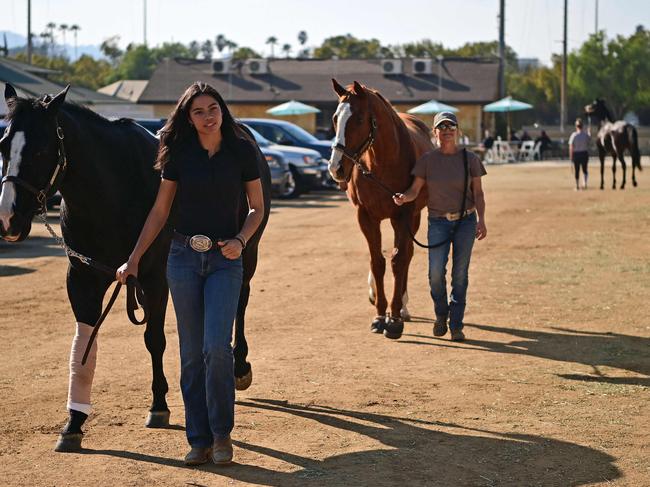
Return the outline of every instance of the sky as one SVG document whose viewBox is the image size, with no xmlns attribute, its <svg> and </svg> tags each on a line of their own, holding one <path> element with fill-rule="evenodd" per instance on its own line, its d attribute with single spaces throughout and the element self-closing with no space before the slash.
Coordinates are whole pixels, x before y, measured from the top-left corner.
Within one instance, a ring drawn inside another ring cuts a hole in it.
<svg viewBox="0 0 650 487">
<path fill-rule="evenodd" d="M 307 46 L 318 46 L 329 36 L 350 34 L 362 39 L 377 38 L 383 45 L 404 43 L 428 39 L 453 48 L 472 41 L 489 41 L 498 39 L 498 0 L 234 0 L 223 2 L 214 0 L 32 0 L 32 31 L 39 34 L 48 22 L 77 24 L 82 28 L 77 37 L 79 45 L 90 44 L 98 45 L 107 38 L 118 34 L 122 48 L 131 42 L 142 43 L 144 39 L 144 4 L 147 4 L 147 41 L 150 46 L 167 41 L 213 40 L 220 33 L 242 46 L 248 46 L 263 55 L 270 55 L 270 48 L 264 43 L 269 36 L 277 36 L 280 46 L 287 43 L 298 49 L 297 33 L 304 29 L 308 35 Z M 506 5 L 506 41 L 517 53 L 520 58 L 537 58 L 544 64 L 550 63 L 551 53 L 561 53 L 563 0 L 507 0 Z M 599 4 L 598 28 L 606 30 L 608 37 L 619 35 L 629 36 L 640 23 L 650 29 L 650 0 L 569 0 L 568 50 L 578 48 L 595 29 L 595 5 Z M 27 0 L 0 0 L 0 30 L 26 34 Z M 72 35 L 67 33 L 67 43 L 72 45 Z"/>
</svg>

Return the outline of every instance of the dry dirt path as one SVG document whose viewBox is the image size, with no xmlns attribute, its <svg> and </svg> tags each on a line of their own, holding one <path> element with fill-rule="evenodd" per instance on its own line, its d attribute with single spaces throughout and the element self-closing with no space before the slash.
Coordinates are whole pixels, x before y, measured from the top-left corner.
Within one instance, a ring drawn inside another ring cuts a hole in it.
<svg viewBox="0 0 650 487">
<path fill-rule="evenodd" d="M 396 342 L 367 332 L 374 312 L 367 299 L 368 254 L 350 204 L 338 193 L 315 194 L 290 203 L 275 201 L 248 310 L 248 334 L 254 373 L 253 387 L 237 396 L 235 466 L 186 469 L 180 462 L 186 451 L 180 393 L 175 320 L 171 306 L 167 317 L 168 350 L 165 357 L 174 429 L 150 431 L 143 426 L 149 400 L 150 365 L 140 329 L 129 325 L 120 302 L 101 329 L 98 366 L 93 391 L 94 412 L 87 422 L 84 454 L 55 454 L 52 447 L 66 416 L 67 360 L 74 324 L 65 293 L 65 259 L 40 225 L 35 225 L 33 238 L 19 246 L 0 245 L 0 411 L 0 486 L 211 486 L 215 485 L 326 486 L 388 485 L 487 486 L 650 485 L 650 243 L 650 177 L 641 172 L 638 189 L 574 192 L 567 164 L 531 164 L 491 167 L 485 180 L 489 237 L 476 245 L 471 269 L 466 342 L 459 344 L 431 336 L 432 310 L 426 282 L 426 253 L 417 249 L 410 274 L 410 309 L 415 318 Z M 389 255 L 391 238 L 384 236 L 384 250 Z"/>
</svg>

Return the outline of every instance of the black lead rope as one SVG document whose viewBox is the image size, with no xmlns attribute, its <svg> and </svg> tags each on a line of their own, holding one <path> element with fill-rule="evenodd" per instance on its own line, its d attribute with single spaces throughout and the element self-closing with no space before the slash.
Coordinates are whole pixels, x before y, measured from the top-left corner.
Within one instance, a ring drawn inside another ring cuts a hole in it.
<svg viewBox="0 0 650 487">
<path fill-rule="evenodd" d="M 410 236 L 414 242 L 416 244 L 420 247 L 427 249 L 431 249 L 439 247 L 446 244 L 451 241 L 461 222 L 465 215 L 466 207 L 467 190 L 468 186 L 469 172 L 467 150 L 463 147 L 464 173 L 464 185 L 461 209 L 458 220 L 456 220 L 452 228 L 450 236 L 443 241 L 432 245 L 424 245 L 416 239 L 407 221 L 407 229 Z"/>
<path fill-rule="evenodd" d="M 149 307 L 143 290 L 139 282 L 135 276 L 129 275 L 126 282 L 127 290 L 127 314 L 131 322 L 135 325 L 141 325 L 147 322 L 149 317 Z M 85 365 L 92 345 L 99 331 L 101 325 L 110 311 L 121 290 L 122 283 L 117 282 L 112 294 L 100 317 L 94 326 L 93 330 L 83 356 L 81 364 Z M 87 264 L 96 269 L 112 276 L 115 276 L 116 270 L 102 264 L 89 259 Z M 142 319 L 138 320 L 135 315 L 135 311 L 142 307 L 144 315 Z"/>
</svg>

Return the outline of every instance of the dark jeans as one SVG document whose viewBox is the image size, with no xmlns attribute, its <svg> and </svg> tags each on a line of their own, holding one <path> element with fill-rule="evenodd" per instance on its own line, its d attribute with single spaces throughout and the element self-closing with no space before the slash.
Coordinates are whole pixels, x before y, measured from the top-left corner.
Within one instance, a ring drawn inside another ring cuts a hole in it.
<svg viewBox="0 0 650 487">
<path fill-rule="evenodd" d="M 476 211 L 457 222 L 449 221 L 445 218 L 430 217 L 428 221 L 428 244 L 433 245 L 449 238 L 455 225 L 459 223 L 451 240 L 445 244 L 429 250 L 429 281 L 436 317 L 449 317 L 449 327 L 453 330 L 462 330 L 468 284 L 468 270 L 476 232 L 477 220 Z M 451 293 L 448 300 L 446 281 L 446 267 L 451 247 L 453 250 L 451 280 Z"/>
<path fill-rule="evenodd" d="M 177 319 L 181 361 L 181 389 L 185 406 L 186 434 L 189 444 L 194 447 L 210 447 L 215 439 L 223 439 L 229 435 L 234 425 L 234 404 L 235 394 L 233 353 L 231 344 L 233 323 L 235 319 L 242 280 L 242 259 L 228 260 L 217 250 L 200 253 L 173 240 L 168 260 L 167 275 Z"/>
<path fill-rule="evenodd" d="M 575 179 L 577 180 L 579 179 L 580 169 L 582 169 L 583 174 L 586 175 L 588 174 L 588 162 L 589 156 L 588 152 L 584 151 L 585 152 L 573 152 L 573 159 L 575 174 Z"/>
</svg>

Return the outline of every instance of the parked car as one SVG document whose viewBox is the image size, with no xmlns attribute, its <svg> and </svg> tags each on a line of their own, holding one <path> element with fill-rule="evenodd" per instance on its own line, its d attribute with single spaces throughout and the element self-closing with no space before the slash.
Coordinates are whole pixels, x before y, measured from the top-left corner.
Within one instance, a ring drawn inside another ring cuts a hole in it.
<svg viewBox="0 0 650 487">
<path fill-rule="evenodd" d="M 267 139 L 273 143 L 281 145 L 287 145 L 312 149 L 317 151 L 324 159 L 329 160 L 331 153 L 331 141 L 320 140 L 302 128 L 290 122 L 273 119 L 243 118 L 240 120 L 254 129 Z"/>
<path fill-rule="evenodd" d="M 296 193 L 295 197 L 312 189 L 322 189 L 324 179 L 327 173 L 327 162 L 322 158 L 318 152 L 307 148 L 278 145 L 271 142 L 246 123 L 260 148 L 272 149 L 281 152 L 293 175 L 296 185 L 295 189 Z"/>
</svg>

